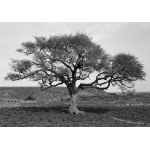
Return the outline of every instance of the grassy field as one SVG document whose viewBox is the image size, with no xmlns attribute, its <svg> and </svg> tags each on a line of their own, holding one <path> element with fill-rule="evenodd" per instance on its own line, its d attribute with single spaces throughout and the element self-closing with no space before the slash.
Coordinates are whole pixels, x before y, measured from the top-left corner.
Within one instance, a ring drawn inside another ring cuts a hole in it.
<svg viewBox="0 0 150 150">
<path fill-rule="evenodd" d="M 3 127 L 9 126 L 10 127 L 150 127 L 150 97 L 149 93 L 145 94 L 141 94 L 129 95 L 123 96 L 115 94 L 108 94 L 104 92 L 100 92 L 95 90 L 89 90 L 79 95 L 78 102 L 78 108 L 84 112 L 83 114 L 75 115 L 70 115 L 67 113 L 68 103 L 68 93 L 66 88 L 56 88 L 41 92 L 39 88 L 32 87 L 22 88 L 18 87 L 14 88 L 8 87 L 10 88 L 0 88 L 0 126 Z M 35 97 L 35 101 L 24 101 L 30 96 Z"/>
</svg>

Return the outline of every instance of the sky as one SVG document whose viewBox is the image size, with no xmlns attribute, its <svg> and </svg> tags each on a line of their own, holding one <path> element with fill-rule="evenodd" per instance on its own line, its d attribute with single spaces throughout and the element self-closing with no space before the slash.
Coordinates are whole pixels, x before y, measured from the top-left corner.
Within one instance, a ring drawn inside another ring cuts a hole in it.
<svg viewBox="0 0 150 150">
<path fill-rule="evenodd" d="M 147 74 L 145 81 L 137 81 L 134 88 L 138 92 L 146 92 L 150 90 L 150 74 L 149 76 L 150 68 L 149 62 L 150 52 L 150 23 L 146 22 L 87 22 L 31 22 L 0 22 L 0 71 L 1 69 L 0 78 L 0 86 L 34 86 L 39 85 L 35 82 L 32 82 L 27 80 L 21 81 L 14 81 L 16 82 L 8 81 L 4 81 L 4 77 L 6 77 L 7 73 L 11 72 L 10 65 L 11 59 L 24 59 L 23 55 L 15 52 L 16 49 L 21 48 L 21 43 L 28 41 L 34 41 L 33 36 L 44 36 L 48 37 L 51 35 L 68 34 L 72 33 L 73 34 L 77 32 L 83 32 L 88 34 L 92 38 L 94 43 L 100 44 L 102 48 L 112 55 L 114 55 L 120 52 L 130 53 L 138 57 L 140 62 L 144 63 L 144 69 Z M 108 91 L 113 92 L 121 91 L 116 87 L 110 87 Z"/>
</svg>

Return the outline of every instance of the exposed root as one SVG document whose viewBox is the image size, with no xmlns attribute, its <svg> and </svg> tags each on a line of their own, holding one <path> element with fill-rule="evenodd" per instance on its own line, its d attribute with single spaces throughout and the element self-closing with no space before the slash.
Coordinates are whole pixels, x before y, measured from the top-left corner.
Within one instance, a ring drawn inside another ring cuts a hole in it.
<svg viewBox="0 0 150 150">
<path fill-rule="evenodd" d="M 78 111 L 78 114 L 84 114 L 84 111 Z"/>
<path fill-rule="evenodd" d="M 83 111 L 79 111 L 77 107 L 73 106 L 70 105 L 69 110 L 68 108 L 68 113 L 71 114 L 78 114 L 85 113 Z"/>
</svg>

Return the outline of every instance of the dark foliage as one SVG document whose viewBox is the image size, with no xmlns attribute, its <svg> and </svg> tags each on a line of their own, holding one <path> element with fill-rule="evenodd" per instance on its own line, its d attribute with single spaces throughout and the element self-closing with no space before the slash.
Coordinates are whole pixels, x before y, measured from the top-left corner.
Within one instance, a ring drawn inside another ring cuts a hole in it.
<svg viewBox="0 0 150 150">
<path fill-rule="evenodd" d="M 100 45 L 93 43 L 91 38 L 87 35 L 83 33 L 78 33 L 74 35 L 66 35 L 50 36 L 49 38 L 43 37 L 34 37 L 35 41 L 33 42 L 26 42 L 22 43 L 22 47 L 16 51 L 32 57 L 32 59 L 26 60 L 13 60 L 11 66 L 13 73 L 9 73 L 6 78 L 12 80 L 12 81 L 25 79 L 27 78 L 33 81 L 39 82 L 41 89 L 45 89 L 63 84 L 67 86 L 70 95 L 84 89 L 89 88 L 96 88 L 102 90 L 108 89 L 111 83 L 113 86 L 117 85 L 120 87 L 130 88 L 134 86 L 134 81 L 139 80 L 143 80 L 145 76 L 145 72 L 143 70 L 143 66 L 136 57 L 130 54 L 121 53 L 116 55 L 113 57 L 107 54 Z M 90 83 L 82 83 L 82 79 L 83 80 L 87 79 L 93 72 L 97 72 L 94 80 Z M 76 83 L 80 79 L 81 83 L 77 88 Z"/>
</svg>

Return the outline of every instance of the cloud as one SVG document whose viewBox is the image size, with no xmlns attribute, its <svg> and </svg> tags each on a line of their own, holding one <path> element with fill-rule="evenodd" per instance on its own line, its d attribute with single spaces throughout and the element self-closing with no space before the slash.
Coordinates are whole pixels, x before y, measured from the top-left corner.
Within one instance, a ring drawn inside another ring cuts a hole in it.
<svg viewBox="0 0 150 150">
<path fill-rule="evenodd" d="M 99 40 L 101 40 L 109 37 L 112 36 L 118 32 L 122 29 L 125 28 L 128 23 L 98 23 L 94 25 L 96 26 L 88 29 L 87 28 L 87 32 L 95 38 L 92 39 L 97 42 Z"/>
<path fill-rule="evenodd" d="M 139 24 L 140 27 L 145 29 L 150 28 L 150 22 L 143 22 L 139 23 L 136 24 Z"/>
<path fill-rule="evenodd" d="M 46 30 L 48 27 L 50 32 L 51 31 L 52 34 L 69 34 L 73 33 L 73 34 L 77 32 L 84 32 L 88 34 L 88 35 L 92 37 L 95 42 L 99 41 L 99 40 L 107 38 L 113 35 L 122 29 L 125 28 L 128 23 L 127 22 L 119 23 L 113 22 L 115 23 L 105 22 L 64 22 L 56 23 L 45 23 Z"/>
</svg>

